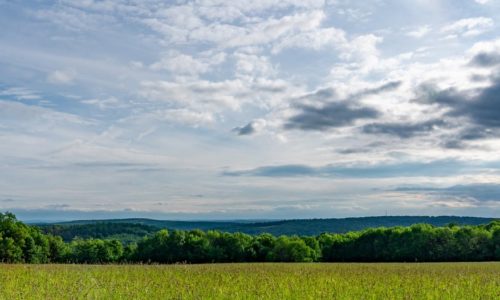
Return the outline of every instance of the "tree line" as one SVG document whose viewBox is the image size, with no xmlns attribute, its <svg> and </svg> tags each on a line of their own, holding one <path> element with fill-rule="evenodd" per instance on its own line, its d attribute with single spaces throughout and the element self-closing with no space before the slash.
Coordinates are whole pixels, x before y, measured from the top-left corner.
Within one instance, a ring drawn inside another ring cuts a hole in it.
<svg viewBox="0 0 500 300">
<path fill-rule="evenodd" d="M 230 233 L 211 230 L 207 231 L 195 230 L 160 230 L 153 234 L 146 236 L 136 243 L 124 244 L 118 240 L 77 238 L 67 243 L 59 236 L 43 233 L 36 227 L 27 225 L 18 220 L 12 213 L 0 213 L 0 261 L 7 263 L 204 263 L 227 262 L 399 262 L 432 261 L 485 261 L 500 260 L 500 221 L 494 221 L 486 225 L 468 226 L 459 226 L 451 224 L 442 228 L 426 224 L 418 224 L 407 227 L 375 228 L 342 234 L 325 233 L 315 236 L 275 236 L 265 233 L 257 235 L 250 235 L 242 233 Z"/>
</svg>

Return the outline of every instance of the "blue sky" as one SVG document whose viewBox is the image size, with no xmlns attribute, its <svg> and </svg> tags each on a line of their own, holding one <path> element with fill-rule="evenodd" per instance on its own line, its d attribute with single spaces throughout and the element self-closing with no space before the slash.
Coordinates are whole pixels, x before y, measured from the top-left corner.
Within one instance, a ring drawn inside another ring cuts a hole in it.
<svg viewBox="0 0 500 300">
<path fill-rule="evenodd" d="M 178 219 L 258 219 L 399 215 L 462 215 L 498 217 L 500 213 L 500 61 L 500 1 L 492 0 L 392 0 L 345 1 L 341 0 L 232 1 L 84 0 L 32 1 L 0 0 L 0 209 L 17 212 L 24 220 L 118 217 L 148 217 Z"/>
</svg>

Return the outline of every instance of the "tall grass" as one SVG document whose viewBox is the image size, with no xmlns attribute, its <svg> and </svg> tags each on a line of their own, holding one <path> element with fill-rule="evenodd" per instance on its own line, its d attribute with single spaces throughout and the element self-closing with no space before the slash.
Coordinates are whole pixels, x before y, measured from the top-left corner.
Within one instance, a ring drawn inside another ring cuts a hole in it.
<svg viewBox="0 0 500 300">
<path fill-rule="evenodd" d="M 440 299 L 500 299 L 500 263 L 460 263 L 404 264 L 229 264 L 183 265 L 0 265 L 0 299 L 6 299 Z"/>
</svg>

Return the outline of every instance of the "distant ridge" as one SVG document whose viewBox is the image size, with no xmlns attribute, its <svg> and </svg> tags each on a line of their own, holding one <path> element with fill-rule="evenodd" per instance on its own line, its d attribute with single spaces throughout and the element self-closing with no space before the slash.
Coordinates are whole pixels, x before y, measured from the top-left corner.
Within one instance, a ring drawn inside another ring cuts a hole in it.
<svg viewBox="0 0 500 300">
<path fill-rule="evenodd" d="M 414 224 L 423 223 L 439 226 L 445 226 L 449 224 L 466 225 L 477 225 L 486 224 L 499 218 L 464 217 L 454 216 L 376 216 L 368 217 L 334 218 L 326 219 L 296 219 L 272 221 L 180 221 L 158 220 L 143 218 L 111 219 L 101 220 L 80 220 L 65 222 L 38 224 L 45 232 L 56 234 L 63 232 L 67 238 L 74 236 L 82 236 L 81 232 L 85 232 L 86 237 L 102 237 L 106 236 L 98 230 L 112 227 L 114 236 L 121 234 L 131 234 L 131 224 L 146 225 L 140 229 L 142 235 L 144 231 L 153 232 L 163 228 L 173 230 L 190 230 L 194 229 L 207 230 L 216 230 L 228 232 L 240 232 L 251 234 L 270 233 L 274 235 L 317 235 L 324 232 L 341 233 L 363 230 L 368 228 L 379 227 L 409 226 Z"/>
</svg>

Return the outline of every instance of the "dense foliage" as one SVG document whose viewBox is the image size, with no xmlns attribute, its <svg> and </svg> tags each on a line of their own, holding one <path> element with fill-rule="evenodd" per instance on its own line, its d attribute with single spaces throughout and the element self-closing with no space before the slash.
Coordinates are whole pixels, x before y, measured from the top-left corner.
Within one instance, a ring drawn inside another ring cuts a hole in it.
<svg viewBox="0 0 500 300">
<path fill-rule="evenodd" d="M 495 221 L 485 225 L 436 227 L 426 224 L 419 224 L 408 227 L 378 228 L 342 234 L 323 233 L 317 236 L 282 236 L 278 237 L 265 233 L 254 236 L 242 233 L 226 233 L 218 231 L 183 230 L 161 230 L 137 242 L 125 245 L 116 240 L 86 239 L 77 238 L 66 244 L 59 236 L 45 235 L 36 227 L 28 226 L 17 220 L 13 214 L 0 214 L 0 259 L 4 262 L 44 263 L 49 262 L 96 263 L 130 262 L 153 263 L 175 263 L 179 262 L 194 263 L 227 262 L 304 262 L 323 261 L 327 262 L 352 261 L 481 261 L 500 260 L 500 221 Z"/>
</svg>

